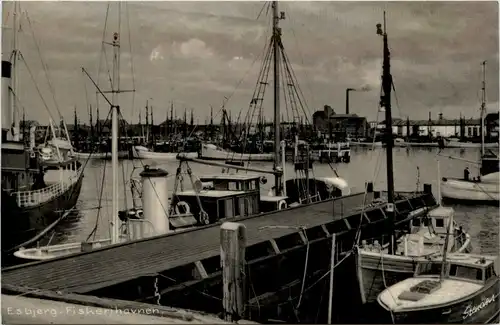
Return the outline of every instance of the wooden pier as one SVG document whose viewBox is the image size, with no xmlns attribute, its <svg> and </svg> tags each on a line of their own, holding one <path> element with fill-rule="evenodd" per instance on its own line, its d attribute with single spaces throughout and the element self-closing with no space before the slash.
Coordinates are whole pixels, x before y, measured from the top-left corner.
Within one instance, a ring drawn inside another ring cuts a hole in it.
<svg viewBox="0 0 500 325">
<path fill-rule="evenodd" d="M 317 203 L 230 221 L 241 223 L 246 227 L 246 279 L 248 283 L 246 313 L 245 318 L 261 322 L 277 319 L 289 322 L 314 322 L 315 318 L 305 312 L 309 309 L 324 306 L 328 299 L 318 300 L 322 292 L 324 276 L 330 267 L 331 236 L 336 233 L 338 252 L 350 251 L 354 243 L 355 234 L 360 226 L 363 238 L 379 238 L 387 231 L 386 203 L 373 201 L 385 193 L 370 192 L 347 196 Z M 159 300 L 162 305 L 199 310 L 215 314 L 220 313 L 223 300 L 220 235 L 219 223 L 181 233 L 160 236 L 138 241 L 116 245 L 93 251 L 4 269 L 2 273 L 3 285 L 14 285 L 24 287 L 84 294 L 135 301 L 152 302 Z M 396 207 L 399 222 L 404 223 L 409 212 L 424 207 L 434 207 L 436 203 L 428 185 L 423 193 L 396 193 Z M 351 287 L 345 290 L 355 290 Z"/>
</svg>

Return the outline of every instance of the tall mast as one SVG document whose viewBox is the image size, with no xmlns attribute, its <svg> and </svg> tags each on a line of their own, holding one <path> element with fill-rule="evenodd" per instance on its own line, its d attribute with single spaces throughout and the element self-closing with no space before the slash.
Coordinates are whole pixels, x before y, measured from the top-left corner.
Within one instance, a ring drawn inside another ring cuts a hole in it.
<svg viewBox="0 0 500 325">
<path fill-rule="evenodd" d="M 281 30 L 279 26 L 278 4 L 277 0 L 272 2 L 273 16 L 273 43 L 274 73 L 274 170 L 277 170 L 280 163 L 280 148 L 281 146 L 280 135 L 280 68 L 279 70 L 280 62 Z M 277 173 L 275 176 L 275 194 L 280 195 L 282 186 L 281 181 L 281 177 Z"/>
<path fill-rule="evenodd" d="M 153 107 L 151 104 L 151 127 L 150 125 L 151 131 L 151 135 L 152 147 L 153 149 L 155 145 L 155 141 L 154 126 L 153 111 Z"/>
<path fill-rule="evenodd" d="M 148 108 L 149 104 L 147 99 L 145 110 L 146 110 L 146 143 L 149 143 L 149 113 Z"/>
<path fill-rule="evenodd" d="M 118 201 L 118 122 L 118 115 L 119 111 L 118 94 L 120 91 L 120 44 L 119 35 L 121 28 L 121 5 L 118 1 L 118 32 L 114 32 L 112 45 L 114 50 L 113 63 L 112 101 L 112 183 L 112 220 L 111 239 L 113 244 L 119 242 Z"/>
<path fill-rule="evenodd" d="M 19 141 L 19 122 L 17 108 L 17 99 L 19 85 L 18 81 L 17 64 L 19 56 L 18 43 L 18 19 L 19 7 L 20 5 L 18 1 L 14 1 L 13 22 L 13 27 L 12 50 L 11 58 L 12 70 L 11 68 L 12 73 L 11 78 L 12 78 L 11 91 L 15 96 L 10 96 L 12 101 L 11 105 L 11 109 L 10 116 L 12 120 L 11 131 L 13 141 Z"/>
<path fill-rule="evenodd" d="M 481 113 L 481 143 L 481 156 L 484 156 L 485 152 L 484 143 L 485 123 L 484 122 L 486 106 L 486 86 L 485 75 L 486 61 L 482 61 L 482 72 L 483 76 L 482 83 L 482 92 Z"/>
<path fill-rule="evenodd" d="M 384 10 L 384 20 L 383 31 L 381 24 L 377 24 L 377 34 L 383 36 L 383 66 L 382 83 L 383 95 L 382 93 L 380 103 L 385 109 L 385 125 L 386 147 L 387 173 L 387 188 L 388 196 L 387 213 L 390 226 L 390 238 L 389 253 L 394 255 L 394 224 L 395 220 L 394 215 L 394 188 L 393 165 L 393 148 L 392 125 L 391 98 L 391 92 L 393 84 L 390 68 L 390 54 L 386 29 L 386 14 Z"/>
</svg>

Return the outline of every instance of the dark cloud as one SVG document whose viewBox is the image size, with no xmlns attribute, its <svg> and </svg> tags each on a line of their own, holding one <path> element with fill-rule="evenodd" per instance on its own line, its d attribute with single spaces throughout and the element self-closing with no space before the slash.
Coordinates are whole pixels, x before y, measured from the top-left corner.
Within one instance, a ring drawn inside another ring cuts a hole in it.
<svg viewBox="0 0 500 325">
<path fill-rule="evenodd" d="M 387 10 L 389 38 L 393 62 L 392 71 L 396 86 L 399 108 L 395 108 L 395 115 L 409 115 L 413 118 L 426 118 L 430 110 L 434 116 L 441 112 L 450 117 L 462 115 L 478 116 L 481 70 L 480 61 L 488 60 L 487 80 L 489 109 L 498 109 L 498 3 L 492 2 L 282 2 L 279 9 L 286 11 L 286 20 L 282 21 L 283 41 L 310 108 L 318 108 L 327 103 L 339 111 L 343 111 L 345 88 L 369 87 L 371 91 L 351 94 L 351 111 L 374 119 L 380 86 L 381 60 L 381 39 L 376 35 L 375 24 L 382 21 L 382 11 Z M 209 115 L 211 105 L 218 108 L 224 97 L 235 93 L 226 106 L 236 116 L 240 109 L 248 107 L 258 73 L 262 51 L 269 35 L 270 18 L 265 9 L 257 20 L 264 2 L 129 2 L 121 5 L 121 38 L 122 46 L 121 69 L 121 88 L 132 88 L 135 84 L 136 94 L 122 94 L 120 101 L 125 117 L 136 121 L 139 108 L 144 106 L 146 99 L 152 97 L 158 119 L 164 119 L 170 100 L 176 101 L 179 116 L 187 108 L 192 109 L 201 122 Z M 103 2 L 21 2 L 22 8 L 27 11 L 44 59 L 50 69 L 58 103 L 65 118 L 70 121 L 75 104 L 82 120 L 86 120 L 87 103 L 95 103 L 95 91 L 80 71 L 85 66 L 93 77 L 97 77 L 107 4 Z M 29 24 L 25 19 L 21 39 L 21 50 L 49 106 L 55 111 Z M 21 67 L 20 97 L 30 118 L 44 120 L 48 117 L 25 68 Z M 105 39 L 109 42 L 118 25 L 117 2 L 110 4 Z M 99 83 L 109 89 L 105 75 L 111 67 L 112 48 L 106 47 L 107 66 L 102 63 Z M 12 17 L 7 15 L 13 4 L 3 2 L 3 25 L 9 25 Z M 2 43 L 4 56 L 10 47 L 10 31 L 4 30 Z M 266 101 L 265 107 L 268 118 L 272 116 L 272 101 Z M 236 91 L 237 83 L 245 77 Z M 270 88 L 266 95 L 273 95 Z"/>
</svg>

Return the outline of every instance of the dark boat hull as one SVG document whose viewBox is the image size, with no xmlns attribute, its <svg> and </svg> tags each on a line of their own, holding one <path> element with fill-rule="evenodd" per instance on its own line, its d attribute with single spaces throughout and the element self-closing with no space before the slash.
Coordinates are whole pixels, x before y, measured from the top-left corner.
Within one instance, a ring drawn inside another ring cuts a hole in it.
<svg viewBox="0 0 500 325">
<path fill-rule="evenodd" d="M 2 209 L 1 207 L 2 224 L 1 231 L 2 255 L 9 255 L 9 251 L 16 246 L 31 239 L 60 217 L 64 211 L 70 209 L 75 206 L 80 194 L 83 178 L 83 173 L 78 180 L 64 192 L 60 195 L 36 207 L 20 208 L 17 204 L 16 198 L 7 194 L 2 191 Z"/>
<path fill-rule="evenodd" d="M 392 315 L 395 324 L 448 324 L 452 323 L 457 324 L 481 324 L 494 323 L 498 318 L 500 307 L 500 301 L 499 297 L 500 287 L 500 282 L 498 278 L 487 285 L 480 291 L 466 298 L 454 303 L 444 305 L 434 308 L 423 309 L 397 312 L 393 312 Z"/>
</svg>

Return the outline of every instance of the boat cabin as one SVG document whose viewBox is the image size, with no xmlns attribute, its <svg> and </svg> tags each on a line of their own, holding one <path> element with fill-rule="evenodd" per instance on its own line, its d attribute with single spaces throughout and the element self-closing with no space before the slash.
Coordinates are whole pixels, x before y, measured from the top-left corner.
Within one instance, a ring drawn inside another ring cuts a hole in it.
<svg viewBox="0 0 500 325">
<path fill-rule="evenodd" d="M 498 271 L 497 258 L 493 256 L 484 256 L 472 254 L 452 254 L 447 255 L 445 266 L 445 276 L 443 277 L 450 279 L 463 280 L 480 284 L 484 284 L 489 280 L 498 276 Z M 434 276 L 439 277 L 443 266 L 442 257 L 431 260 L 417 263 L 415 273 L 415 277 L 425 277 Z"/>
<path fill-rule="evenodd" d="M 204 176 L 199 179 L 201 180 L 195 182 L 195 189 L 179 192 L 174 195 L 172 199 L 172 204 L 175 215 L 192 214 L 200 224 L 207 224 L 216 222 L 222 219 L 228 219 L 256 214 L 260 212 L 260 176 L 256 175 L 240 174 L 220 174 L 222 175 Z M 208 218 L 201 213 L 201 206 L 208 216 Z"/>
<path fill-rule="evenodd" d="M 421 255 L 426 249 L 436 245 L 444 246 L 447 233 L 449 237 L 448 253 L 454 248 L 455 225 L 454 216 L 454 208 L 440 206 L 428 212 L 427 216 L 420 218 L 415 218 L 410 221 L 410 230 L 411 234 L 419 234 L 423 232 L 424 234 L 428 233 L 430 235 L 425 235 L 417 245 L 416 250 L 422 253 L 417 255 L 417 256 Z M 450 227 L 450 232 L 447 231 L 447 227 Z"/>
<path fill-rule="evenodd" d="M 422 227 L 429 227 L 435 230 L 436 233 L 442 235 L 446 235 L 447 231 L 447 225 L 454 225 L 454 209 L 450 207 L 444 207 L 440 206 L 430 211 L 427 215 L 427 217 L 421 218 L 415 218 L 410 221 L 411 233 L 415 232 Z"/>
</svg>

